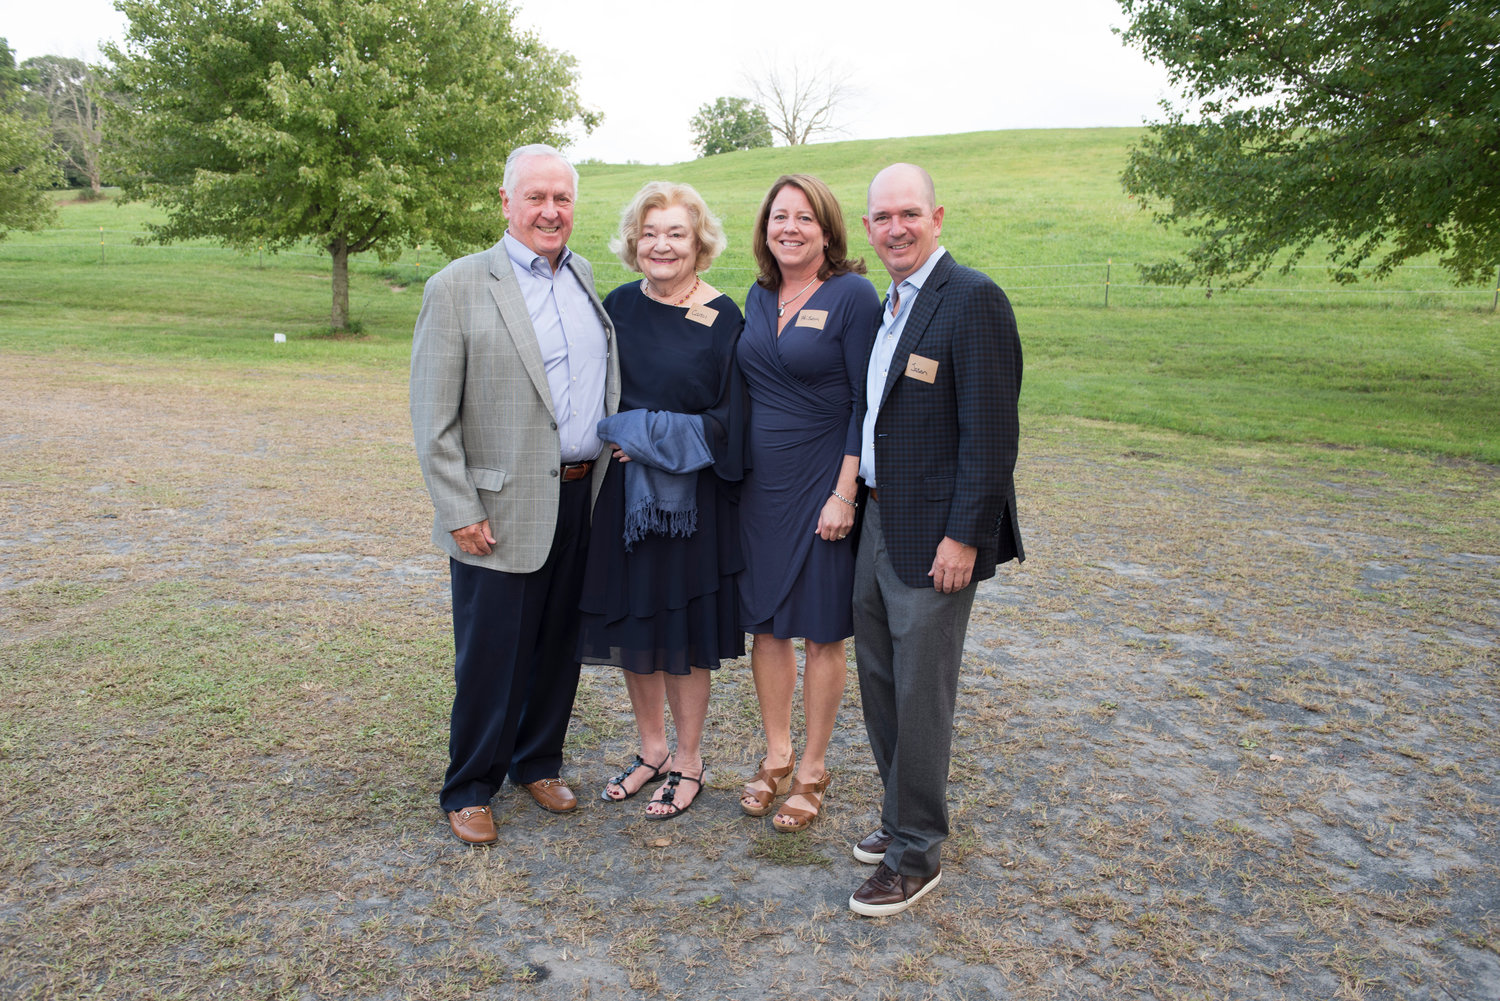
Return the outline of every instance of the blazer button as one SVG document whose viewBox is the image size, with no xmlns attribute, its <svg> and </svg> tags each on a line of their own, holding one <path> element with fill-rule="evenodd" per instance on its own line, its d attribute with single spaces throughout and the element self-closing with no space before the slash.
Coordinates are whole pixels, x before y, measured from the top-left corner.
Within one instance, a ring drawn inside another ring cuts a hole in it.
<svg viewBox="0 0 1500 1001">
<path fill-rule="evenodd" d="M 560 475 L 560 469 L 554 468 L 549 471 L 554 478 Z"/>
<path fill-rule="evenodd" d="M 551 422 L 550 426 L 552 430 L 557 430 L 558 426 L 556 422 Z"/>
</svg>

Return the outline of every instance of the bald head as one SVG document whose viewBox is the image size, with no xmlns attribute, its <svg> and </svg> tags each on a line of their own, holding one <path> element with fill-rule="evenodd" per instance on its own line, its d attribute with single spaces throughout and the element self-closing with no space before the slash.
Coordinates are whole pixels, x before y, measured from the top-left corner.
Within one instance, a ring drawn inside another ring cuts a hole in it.
<svg viewBox="0 0 1500 1001">
<path fill-rule="evenodd" d="M 920 269 L 939 247 L 944 209 L 936 204 L 934 183 L 927 171 L 915 165 L 899 162 L 880 171 L 870 184 L 867 196 L 867 212 L 863 220 L 869 242 L 885 266 L 893 281 L 899 283 Z"/>
<path fill-rule="evenodd" d="M 879 185 L 904 184 L 917 185 L 923 193 L 925 206 L 929 212 L 936 208 L 935 186 L 930 174 L 919 166 L 908 163 L 895 163 L 881 170 L 872 181 L 867 192 L 867 210 Z"/>
</svg>

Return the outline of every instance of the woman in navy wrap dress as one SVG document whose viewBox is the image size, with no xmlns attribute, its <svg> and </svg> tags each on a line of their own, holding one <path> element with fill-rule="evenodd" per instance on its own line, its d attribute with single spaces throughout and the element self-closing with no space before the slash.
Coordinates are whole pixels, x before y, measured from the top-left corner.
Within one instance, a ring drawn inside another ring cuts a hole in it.
<svg viewBox="0 0 1500 1001">
<path fill-rule="evenodd" d="M 826 756 L 848 668 L 844 640 L 852 634 L 853 530 L 866 364 L 879 317 L 879 299 L 861 260 L 848 258 L 845 223 L 835 197 L 823 182 L 806 174 L 780 177 L 763 201 L 753 232 L 760 274 L 746 301 L 746 326 L 737 352 L 751 402 L 741 520 L 746 565 L 740 581 L 740 626 L 754 635 L 752 667 L 768 745 L 759 770 L 746 784 L 741 806 L 752 817 L 772 813 L 777 796 L 789 794 L 772 823 L 780 831 L 805 829 L 817 815 L 829 780 Z M 799 764 L 791 744 L 791 709 L 798 675 L 793 638 L 805 638 L 803 701 L 807 738 Z"/>
</svg>

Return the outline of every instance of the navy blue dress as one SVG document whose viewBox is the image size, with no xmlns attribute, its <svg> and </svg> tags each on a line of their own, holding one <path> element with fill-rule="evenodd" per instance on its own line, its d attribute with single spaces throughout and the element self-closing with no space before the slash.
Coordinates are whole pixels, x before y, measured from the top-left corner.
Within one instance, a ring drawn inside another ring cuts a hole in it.
<svg viewBox="0 0 1500 1001">
<path fill-rule="evenodd" d="M 686 307 L 662 304 L 645 296 L 636 281 L 613 290 L 603 301 L 616 329 L 621 379 L 620 411 L 642 409 L 702 415 L 714 464 L 696 473 L 697 530 L 687 538 L 649 534 L 626 551 L 623 539 L 626 503 L 623 465 L 611 458 L 595 507 L 582 596 L 579 659 L 582 663 L 614 665 L 644 675 L 660 670 L 684 676 L 694 667 L 710 669 L 744 654 L 744 633 L 738 628 L 736 579 L 743 565 L 737 514 L 737 494 L 743 466 L 745 396 L 734 350 L 744 322 L 734 300 L 722 295 L 705 305 L 718 313 L 710 326 L 688 319 Z"/>
<path fill-rule="evenodd" d="M 833 277 L 816 290 L 777 337 L 776 294 L 757 285 L 750 290 L 738 356 L 751 402 L 747 441 L 747 468 L 741 494 L 741 521 L 746 567 L 740 581 L 740 624 L 744 631 L 828 643 L 853 635 L 851 604 L 855 553 L 854 536 L 829 542 L 816 536 L 817 519 L 836 486 L 844 455 L 860 455 L 861 428 L 858 418 L 869 352 L 880 320 L 880 300 L 870 280 L 850 273 Z"/>
</svg>

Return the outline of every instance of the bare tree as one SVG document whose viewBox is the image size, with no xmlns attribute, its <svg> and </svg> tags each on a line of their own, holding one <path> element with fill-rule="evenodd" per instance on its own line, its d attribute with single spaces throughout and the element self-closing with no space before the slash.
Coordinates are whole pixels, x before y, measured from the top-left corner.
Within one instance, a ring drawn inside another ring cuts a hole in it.
<svg viewBox="0 0 1500 1001">
<path fill-rule="evenodd" d="M 766 111 L 772 132 L 787 145 L 802 145 L 817 137 L 836 134 L 844 131 L 839 121 L 840 106 L 853 95 L 848 72 L 829 64 L 806 64 L 793 60 L 789 66 L 769 61 L 759 71 L 749 74 L 747 79 L 755 94 L 756 101 Z"/>
<path fill-rule="evenodd" d="M 101 124 L 102 102 L 100 95 L 103 79 L 100 69 L 75 58 L 47 55 L 26 60 L 21 66 L 42 105 L 43 111 L 50 121 L 55 144 L 65 166 L 88 181 L 93 194 L 99 196 L 101 189 L 101 158 L 103 143 Z"/>
</svg>

